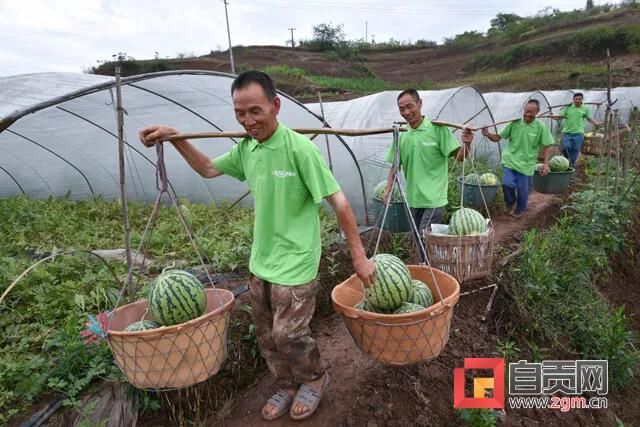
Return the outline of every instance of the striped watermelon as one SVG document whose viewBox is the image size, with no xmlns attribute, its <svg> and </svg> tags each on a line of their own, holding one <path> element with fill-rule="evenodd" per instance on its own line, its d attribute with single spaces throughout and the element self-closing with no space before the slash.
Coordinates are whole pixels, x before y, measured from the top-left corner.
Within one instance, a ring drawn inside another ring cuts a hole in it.
<svg viewBox="0 0 640 427">
<path fill-rule="evenodd" d="M 373 286 L 367 290 L 367 301 L 374 306 L 380 309 L 387 310 L 394 310 L 410 298 L 413 290 L 410 273 L 402 261 L 398 258 L 389 254 L 377 254 L 373 259 L 375 266 L 375 282 Z"/>
<path fill-rule="evenodd" d="M 549 168 L 551 172 L 564 172 L 568 170 L 570 165 L 568 159 L 561 155 L 557 155 L 552 157 L 549 161 Z"/>
<path fill-rule="evenodd" d="M 471 173 L 464 177 L 464 180 L 465 184 L 480 185 L 480 177 L 478 174 L 474 173 Z"/>
<path fill-rule="evenodd" d="M 498 179 L 496 175 L 492 173 L 485 173 L 480 176 L 480 184 L 483 185 L 489 185 L 491 186 L 498 185 Z"/>
<path fill-rule="evenodd" d="M 127 327 L 124 331 L 131 332 L 135 332 L 153 329 L 160 327 L 160 326 L 157 322 L 150 320 L 144 320 L 142 321 L 138 321 L 133 323 L 128 326 Z"/>
<path fill-rule="evenodd" d="M 182 323 L 200 316 L 204 314 L 206 306 L 206 297 L 204 287 L 195 276 L 185 271 L 179 270 L 165 270 L 156 279 L 148 298 L 149 304 L 149 308 L 153 316 L 160 324 L 167 326 Z"/>
<path fill-rule="evenodd" d="M 462 208 L 453 213 L 450 220 L 448 231 L 450 235 L 464 236 L 469 235 L 479 234 L 487 231 L 487 225 L 484 217 L 476 210 L 469 208 Z"/>
<path fill-rule="evenodd" d="M 402 314 L 414 312 L 418 311 L 423 310 L 426 308 L 422 306 L 421 305 L 409 302 L 405 302 L 392 313 L 394 314 Z"/>
<path fill-rule="evenodd" d="M 354 308 L 375 313 L 387 314 L 391 313 L 389 311 L 380 309 L 374 306 L 365 299 L 364 299 L 354 306 Z"/>
<path fill-rule="evenodd" d="M 434 302 L 433 296 L 431 291 L 426 284 L 419 280 L 416 279 L 412 280 L 413 290 L 413 296 L 408 302 L 414 303 L 426 308 L 431 306 Z"/>
<path fill-rule="evenodd" d="M 388 182 L 386 180 L 377 184 L 374 190 L 373 197 L 379 200 L 383 200 L 384 191 Z M 394 185 L 393 190 L 391 196 L 391 202 L 402 202 L 402 197 L 400 191 L 397 185 Z"/>
</svg>

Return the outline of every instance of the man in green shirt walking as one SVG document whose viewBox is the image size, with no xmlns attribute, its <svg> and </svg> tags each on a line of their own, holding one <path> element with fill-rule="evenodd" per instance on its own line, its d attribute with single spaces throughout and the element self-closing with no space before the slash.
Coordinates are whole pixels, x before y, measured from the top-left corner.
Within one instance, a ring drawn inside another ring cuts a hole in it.
<svg viewBox="0 0 640 427">
<path fill-rule="evenodd" d="M 317 343 L 310 335 L 309 324 L 314 312 L 318 270 L 321 253 L 320 228 L 318 208 L 325 198 L 335 211 L 350 248 L 354 270 L 366 286 L 371 286 L 374 279 L 374 264 L 366 257 L 352 209 L 318 149 L 310 140 L 279 123 L 277 117 L 281 104 L 272 80 L 263 72 L 249 71 L 239 75 L 232 84 L 231 91 L 236 118 L 249 135 L 227 153 L 211 160 L 186 140 L 172 141 L 173 145 L 195 171 L 204 177 L 212 178 L 225 174 L 247 182 L 254 197 L 254 234 L 249 267 L 252 277 L 249 284 L 252 315 L 261 352 L 281 388 L 263 406 L 262 417 L 270 421 L 287 413 L 294 419 L 305 419 L 315 411 L 329 380 L 327 362 L 321 358 Z M 140 130 L 141 143 L 151 147 L 159 140 L 179 133 L 176 129 L 153 125 Z"/>
<path fill-rule="evenodd" d="M 503 178 L 503 193 L 507 212 L 518 218 L 526 211 L 531 184 L 537 161 L 540 148 L 544 147 L 544 162 L 541 175 L 546 175 L 549 171 L 548 163 L 550 154 L 550 148 L 554 142 L 552 135 L 546 125 L 536 117 L 540 109 L 539 101 L 531 98 L 524 107 L 523 118 L 510 123 L 497 134 L 489 132 L 487 128 L 482 128 L 482 134 L 494 142 L 498 142 L 502 139 L 508 139 L 507 145 L 502 154 Z"/>
<path fill-rule="evenodd" d="M 454 156 L 459 161 L 463 161 L 470 151 L 469 146 L 473 139 L 473 134 L 468 128 L 462 133 L 463 148 L 448 127 L 435 125 L 421 113 L 422 101 L 416 89 L 407 89 L 398 94 L 397 101 L 400 114 L 408 124 L 408 131 L 400 133 L 399 144 L 400 165 L 405 175 L 407 201 L 419 234 L 415 238 L 419 241 L 425 229 L 434 223 L 440 223 L 447 203 L 448 185 L 448 158 Z M 383 199 L 387 204 L 393 181 L 393 171 L 390 169 Z M 393 143 L 385 159 L 389 162 L 393 162 L 395 153 Z M 420 253 L 422 263 L 426 260 L 425 254 Z"/>
<path fill-rule="evenodd" d="M 584 120 L 587 120 L 597 127 L 601 126 L 601 123 L 594 120 L 590 117 L 590 111 L 587 107 L 583 106 L 583 93 L 575 93 L 573 97 L 573 104 L 563 108 L 558 116 L 550 116 L 554 119 L 559 120 L 565 119 L 562 131 L 563 137 L 563 154 L 570 162 L 570 166 L 574 169 L 584 141 Z"/>
</svg>

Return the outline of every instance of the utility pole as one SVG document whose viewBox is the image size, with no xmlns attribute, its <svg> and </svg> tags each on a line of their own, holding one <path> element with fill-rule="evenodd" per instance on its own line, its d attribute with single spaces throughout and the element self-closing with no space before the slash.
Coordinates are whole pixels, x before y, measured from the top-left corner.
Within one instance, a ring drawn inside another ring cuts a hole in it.
<svg viewBox="0 0 640 427">
<path fill-rule="evenodd" d="M 365 21 L 365 43 L 369 44 L 368 43 L 368 23 L 369 22 Z"/>
<path fill-rule="evenodd" d="M 291 31 L 291 44 L 292 50 L 295 46 L 294 41 L 293 31 L 297 29 L 295 28 L 290 28 L 287 30 Z"/>
<path fill-rule="evenodd" d="M 232 74 L 235 74 L 235 68 L 233 55 L 232 50 L 232 46 L 231 42 L 229 24 L 227 8 L 227 0 L 223 0 L 223 2 L 225 6 L 225 11 L 227 30 L 228 35 L 229 51 L 231 67 Z"/>
</svg>

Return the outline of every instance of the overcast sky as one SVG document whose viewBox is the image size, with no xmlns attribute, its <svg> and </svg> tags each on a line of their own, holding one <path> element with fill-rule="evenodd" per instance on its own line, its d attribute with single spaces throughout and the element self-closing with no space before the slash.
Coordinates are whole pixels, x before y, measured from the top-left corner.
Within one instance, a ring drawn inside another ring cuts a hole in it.
<svg viewBox="0 0 640 427">
<path fill-rule="evenodd" d="M 0 0 L 0 76 L 35 72 L 56 71 L 79 72 L 121 51 L 138 59 L 152 58 L 157 51 L 161 57 L 173 57 L 180 53 L 201 55 L 213 50 L 226 49 L 228 45 L 223 0 Z M 425 39 L 440 42 L 445 38 L 469 30 L 487 31 L 491 18 L 500 12 L 532 15 L 550 5 L 563 11 L 584 7 L 586 0 L 533 0 L 523 1 L 489 0 L 485 2 L 462 0 L 421 1 L 417 0 L 227 0 L 232 45 L 284 44 L 291 37 L 288 29 L 293 27 L 295 40 L 311 38 L 312 26 L 322 23 L 343 24 L 347 39 L 364 38 L 367 27 L 369 39 L 375 36 L 375 41 Z"/>
</svg>

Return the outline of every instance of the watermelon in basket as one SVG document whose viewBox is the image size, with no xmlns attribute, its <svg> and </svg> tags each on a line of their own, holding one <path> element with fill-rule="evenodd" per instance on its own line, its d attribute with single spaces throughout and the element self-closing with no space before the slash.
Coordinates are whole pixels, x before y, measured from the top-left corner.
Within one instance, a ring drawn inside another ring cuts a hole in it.
<svg viewBox="0 0 640 427">
<path fill-rule="evenodd" d="M 117 308 L 109 318 L 107 339 L 117 364 L 130 383 L 137 388 L 159 390 L 187 387 L 206 380 L 218 372 L 227 356 L 227 336 L 234 299 L 233 293 L 225 289 L 204 288 L 195 277 L 186 272 L 178 270 L 169 270 L 160 275 L 150 291 L 149 300 L 142 300 Z M 149 329 L 154 323 L 161 327 Z M 126 330 L 133 327 L 139 331 Z"/>
</svg>

